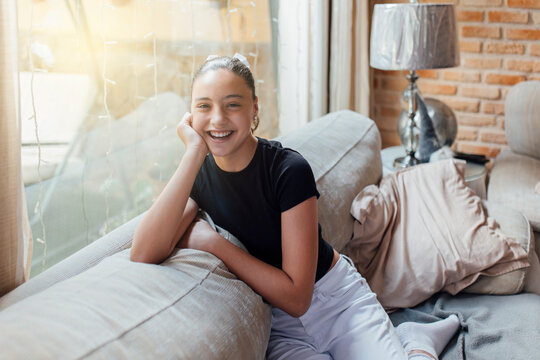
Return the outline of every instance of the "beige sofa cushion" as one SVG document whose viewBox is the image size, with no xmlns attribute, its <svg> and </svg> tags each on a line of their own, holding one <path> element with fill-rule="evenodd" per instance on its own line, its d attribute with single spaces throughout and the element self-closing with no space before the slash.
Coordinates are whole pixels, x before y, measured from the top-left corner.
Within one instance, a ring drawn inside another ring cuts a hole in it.
<svg viewBox="0 0 540 360">
<path fill-rule="evenodd" d="M 528 259 L 531 266 L 530 267 L 518 269 L 498 276 L 480 276 L 475 283 L 462 291 L 470 293 L 504 295 L 519 293 L 525 288 L 527 278 L 533 279 L 540 276 L 538 258 L 535 249 L 535 242 L 531 226 L 525 217 L 519 212 L 501 204 L 483 201 L 487 216 L 496 219 L 502 233 L 517 240 L 521 246 L 528 254 Z M 532 281 L 530 284 L 532 288 L 525 289 L 531 292 L 537 292 Z"/>
<path fill-rule="evenodd" d="M 380 155 L 381 143 L 379 131 L 372 120 L 357 113 L 347 110 L 331 113 L 277 139 L 285 146 L 295 149 L 305 157 L 312 167 L 317 184 L 317 188 L 321 195 L 318 204 L 319 218 L 323 231 L 323 236 L 336 250 L 341 251 L 351 237 L 353 226 L 353 219 L 349 213 L 350 205 L 355 197 L 365 186 L 377 183 L 382 176 L 382 164 Z"/>
<path fill-rule="evenodd" d="M 73 359 L 77 358 L 104 359 L 180 358 L 185 359 L 263 359 L 269 335 L 271 316 L 269 306 L 244 283 L 236 279 L 216 257 L 207 253 L 189 249 L 176 250 L 162 265 L 136 263 L 129 261 L 129 250 L 125 250 L 105 259 L 97 265 L 86 271 L 16 303 L 0 311 L 0 346 L 2 359 Z"/>
<path fill-rule="evenodd" d="M 540 231 L 540 194 L 535 192 L 535 187 L 540 179 L 540 160 L 524 155 L 517 154 L 512 151 L 507 150 L 500 153 L 497 157 L 491 172 L 488 190 L 488 200 L 491 202 L 497 202 L 517 210 L 526 216 L 535 231 Z M 539 143 L 540 145 L 540 138 L 538 138 Z"/>
<path fill-rule="evenodd" d="M 527 81 L 514 85 L 508 93 L 505 100 L 505 131 L 508 143 L 514 152 L 533 157 L 540 160 L 540 81 Z"/>
</svg>

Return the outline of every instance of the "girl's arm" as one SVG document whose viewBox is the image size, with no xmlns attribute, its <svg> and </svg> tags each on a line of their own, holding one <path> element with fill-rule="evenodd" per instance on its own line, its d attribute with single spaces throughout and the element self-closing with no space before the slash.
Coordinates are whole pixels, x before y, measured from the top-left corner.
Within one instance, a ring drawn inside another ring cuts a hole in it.
<svg viewBox="0 0 540 360">
<path fill-rule="evenodd" d="M 293 316 L 298 317 L 305 313 L 310 305 L 314 286 L 318 254 L 318 230 L 317 201 L 315 196 L 282 213 L 282 269 L 277 268 L 262 261 L 245 252 L 220 236 L 209 237 L 186 234 L 186 241 L 185 246 L 210 252 L 222 260 L 229 269 L 233 273 L 274 306 L 279 308 Z M 197 231 L 196 224 L 189 231 Z M 199 226 L 208 226 L 201 222 Z"/>
<path fill-rule="evenodd" d="M 172 252 L 176 244 L 196 215 L 198 208 L 197 204 L 189 197 L 194 181 L 208 151 L 206 145 L 202 139 L 193 129 L 190 125 L 191 119 L 191 114 L 187 113 L 177 127 L 179 135 L 186 146 L 186 150 L 174 174 L 142 220 L 135 233 L 130 254 L 131 261 L 151 263 L 159 263 L 166 259 Z"/>
</svg>

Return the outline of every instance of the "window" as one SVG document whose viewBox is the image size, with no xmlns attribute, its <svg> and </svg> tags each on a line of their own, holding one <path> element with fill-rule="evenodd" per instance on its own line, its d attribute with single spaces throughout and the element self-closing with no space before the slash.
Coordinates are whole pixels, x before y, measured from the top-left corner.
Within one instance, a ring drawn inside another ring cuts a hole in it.
<svg viewBox="0 0 540 360">
<path fill-rule="evenodd" d="M 278 134 L 278 120 L 272 46 L 272 23 L 269 0 L 215 0 L 18 0 L 23 171 L 28 209 L 34 240 L 31 277 L 37 274 L 146 210 L 157 196 L 174 171 L 184 151 L 183 145 L 176 135 L 176 124 L 189 108 L 191 79 L 196 68 L 211 54 L 227 54 L 242 53 L 248 58 L 256 80 L 261 122 L 257 134 L 270 139 Z"/>
</svg>

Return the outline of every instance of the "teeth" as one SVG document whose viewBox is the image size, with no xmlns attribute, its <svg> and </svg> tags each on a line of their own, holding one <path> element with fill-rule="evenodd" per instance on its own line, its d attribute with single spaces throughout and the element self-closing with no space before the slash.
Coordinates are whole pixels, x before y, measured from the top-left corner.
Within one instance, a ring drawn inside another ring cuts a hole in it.
<svg viewBox="0 0 540 360">
<path fill-rule="evenodd" d="M 212 137 L 219 138 L 223 138 L 228 136 L 233 133 L 231 132 L 233 131 L 224 131 L 220 132 L 216 131 L 211 131 L 209 132 Z"/>
</svg>

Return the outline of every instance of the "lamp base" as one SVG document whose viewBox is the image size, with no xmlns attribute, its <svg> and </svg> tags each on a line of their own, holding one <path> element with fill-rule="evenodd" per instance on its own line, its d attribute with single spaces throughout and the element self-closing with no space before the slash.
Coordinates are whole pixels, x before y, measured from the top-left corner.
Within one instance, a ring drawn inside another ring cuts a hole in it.
<svg viewBox="0 0 540 360">
<path fill-rule="evenodd" d="M 408 155 L 403 157 L 399 157 L 395 159 L 393 165 L 396 170 L 403 169 L 416 165 L 420 163 L 420 161 L 412 155 Z"/>
</svg>

